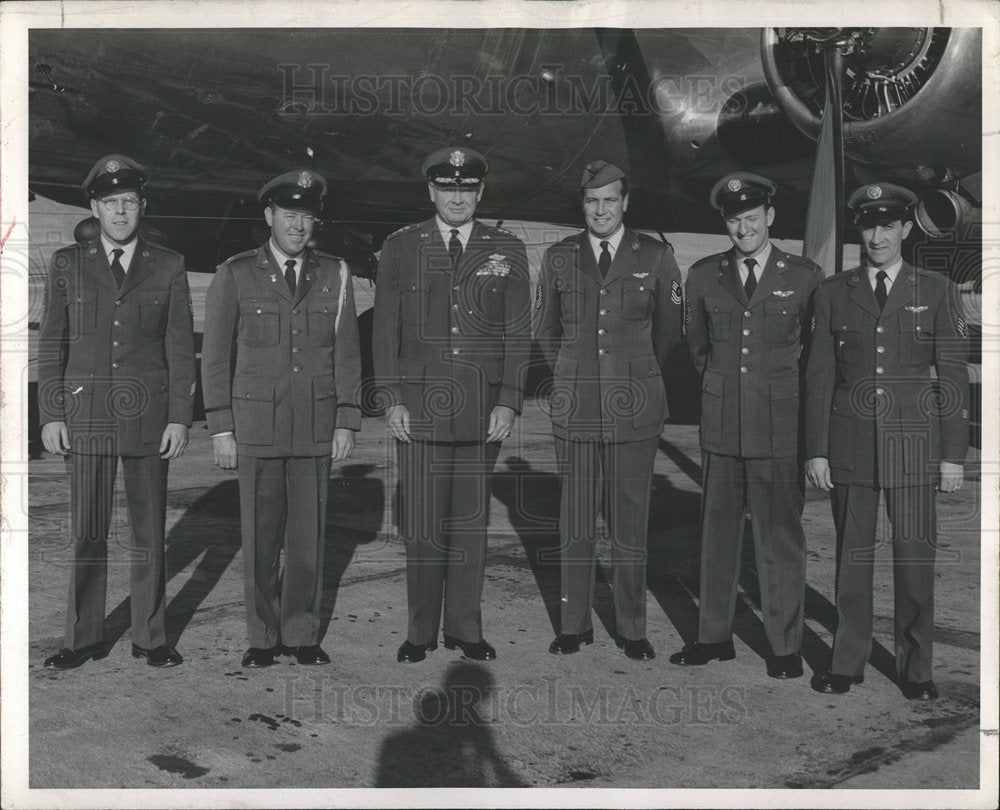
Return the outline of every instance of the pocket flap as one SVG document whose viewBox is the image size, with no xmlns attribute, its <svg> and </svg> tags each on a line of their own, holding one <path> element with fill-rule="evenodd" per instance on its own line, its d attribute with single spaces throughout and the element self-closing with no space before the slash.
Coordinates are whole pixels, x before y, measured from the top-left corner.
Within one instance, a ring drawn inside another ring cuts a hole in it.
<svg viewBox="0 0 1000 810">
<path fill-rule="evenodd" d="M 332 376 L 313 377 L 313 391 L 315 400 L 324 400 L 336 396 L 336 389 L 335 378 Z"/>
<path fill-rule="evenodd" d="M 779 400 L 797 398 L 799 395 L 799 383 L 797 379 L 773 379 L 770 383 L 770 396 L 772 400 Z"/>
<path fill-rule="evenodd" d="M 234 377 L 232 393 L 233 399 L 240 399 L 262 401 L 274 401 L 274 383 L 271 379 L 242 376 Z"/>
<path fill-rule="evenodd" d="M 702 387 L 703 392 L 714 396 L 721 397 L 724 395 L 725 379 L 723 375 L 710 371 L 706 371 L 703 376 Z"/>
<path fill-rule="evenodd" d="M 798 310 L 798 303 L 797 299 L 789 299 L 785 300 L 769 299 L 764 302 L 765 306 L 765 313 L 768 315 L 795 315 Z"/>
<path fill-rule="evenodd" d="M 704 305 L 706 312 L 713 313 L 728 313 L 732 312 L 733 302 L 729 300 L 723 300 L 706 300 Z"/>
<path fill-rule="evenodd" d="M 659 375 L 660 369 L 655 357 L 651 355 L 641 357 L 629 360 L 630 376 L 634 379 L 639 379 L 647 377 Z"/>
</svg>

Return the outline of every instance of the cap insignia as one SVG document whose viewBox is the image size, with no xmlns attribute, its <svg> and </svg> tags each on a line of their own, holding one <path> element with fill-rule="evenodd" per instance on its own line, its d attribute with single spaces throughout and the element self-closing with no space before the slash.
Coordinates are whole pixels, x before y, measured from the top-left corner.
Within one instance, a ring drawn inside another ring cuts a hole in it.
<svg viewBox="0 0 1000 810">
<path fill-rule="evenodd" d="M 450 153 L 449 161 L 452 166 L 459 167 L 463 166 L 465 163 L 466 154 L 460 150 L 455 150 Z"/>
<path fill-rule="evenodd" d="M 297 185 L 303 188 L 310 188 L 313 183 L 313 178 L 310 172 L 304 170 L 299 173 L 297 181 Z"/>
<path fill-rule="evenodd" d="M 728 182 L 727 186 L 730 191 L 735 192 L 739 191 L 742 187 L 742 183 L 740 179 L 734 178 Z"/>
<path fill-rule="evenodd" d="M 114 173 L 119 171 L 120 165 L 118 161 L 114 160 L 108 160 L 105 165 L 106 172 L 110 173 Z"/>
<path fill-rule="evenodd" d="M 867 190 L 867 195 L 870 199 L 875 200 L 881 198 L 883 192 L 880 186 L 876 185 L 871 185 Z"/>
</svg>

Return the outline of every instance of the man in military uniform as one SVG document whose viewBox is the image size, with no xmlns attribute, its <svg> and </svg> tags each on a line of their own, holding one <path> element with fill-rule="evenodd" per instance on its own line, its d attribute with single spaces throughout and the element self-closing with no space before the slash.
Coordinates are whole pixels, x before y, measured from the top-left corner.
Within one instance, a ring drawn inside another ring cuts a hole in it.
<svg viewBox="0 0 1000 810">
<path fill-rule="evenodd" d="M 349 458 L 361 420 L 359 405 L 360 350 L 352 283 L 345 260 L 308 247 L 327 187 L 325 179 L 316 172 L 300 168 L 271 179 L 258 194 L 272 236 L 260 248 L 233 256 L 219 267 L 208 292 L 202 368 L 206 414 L 218 467 L 239 470 L 247 627 L 250 645 L 241 662 L 246 668 L 271 666 L 277 653 L 292 653 L 300 664 L 317 665 L 331 661 L 319 644 L 326 505 L 331 462 Z M 279 583 L 279 554 L 284 545 L 284 575 Z"/>
<path fill-rule="evenodd" d="M 838 621 L 830 670 L 813 678 L 813 688 L 823 693 L 844 693 L 862 680 L 872 640 L 873 569 L 879 498 L 882 493 L 893 533 L 894 623 L 897 678 L 907 699 L 931 700 L 939 695 L 932 678 L 933 601 L 936 522 L 934 489 L 949 493 L 961 488 L 969 428 L 968 334 L 955 285 L 945 276 L 915 268 L 901 258 L 901 245 L 913 226 L 909 212 L 917 198 L 908 190 L 886 182 L 860 187 L 849 199 L 866 257 L 864 265 L 826 280 L 816 294 L 814 334 L 806 381 L 807 476 L 812 484 L 830 493 L 838 545 L 836 592 Z"/>
<path fill-rule="evenodd" d="M 769 242 L 769 229 L 776 215 L 771 200 L 777 188 L 768 178 L 740 172 L 720 179 L 710 194 L 711 205 L 721 211 L 733 248 L 692 265 L 686 282 L 688 346 L 702 382 L 700 439 L 703 463 L 702 537 L 698 639 L 670 657 L 673 664 L 702 665 L 712 660 L 731 660 L 735 655 L 731 632 L 739 579 L 745 514 L 751 516 L 764 628 L 771 650 L 766 671 L 773 678 L 794 678 L 803 675 L 801 657 L 805 572 L 805 540 L 801 522 L 803 479 L 799 453 L 800 355 L 809 332 L 811 299 L 824 274 L 812 261 L 783 252 Z"/>
<path fill-rule="evenodd" d="M 587 229 L 550 247 L 544 256 L 540 283 L 542 307 L 537 339 L 554 373 L 550 407 L 562 493 L 560 510 L 561 628 L 548 650 L 554 654 L 570 654 L 593 642 L 591 612 L 594 590 L 597 513 L 602 502 L 611 540 L 617 643 L 631 659 L 646 660 L 656 655 L 646 636 L 645 572 L 650 483 L 658 439 L 668 413 L 662 373 L 669 355 L 682 341 L 682 294 L 680 274 L 669 246 L 624 227 L 623 218 L 628 206 L 627 176 L 618 166 L 599 160 L 586 165 L 581 182 L 581 201 Z M 603 477 L 603 499 L 597 489 Z"/>
<path fill-rule="evenodd" d="M 419 662 L 436 647 L 444 597 L 444 645 L 478 661 L 496 658 L 496 651 L 482 636 L 481 602 L 492 473 L 501 442 L 510 435 L 515 415 L 520 411 L 530 347 L 529 277 L 524 246 L 512 233 L 474 220 L 488 166 L 484 157 L 472 149 L 457 147 L 435 151 L 421 166 L 436 215 L 427 221 L 396 231 L 383 244 L 378 270 L 373 345 L 376 376 L 387 405 L 386 425 L 397 445 L 401 489 L 399 527 L 407 548 L 408 637 L 396 653 L 399 662 Z"/>
<path fill-rule="evenodd" d="M 45 668 L 68 669 L 105 656 L 103 633 L 106 597 L 107 548 L 117 464 L 121 461 L 133 546 L 131 589 L 132 655 L 157 668 L 179 665 L 183 659 L 166 640 L 164 543 L 168 462 L 184 453 L 192 414 L 195 374 L 192 316 L 184 260 L 180 255 L 136 236 L 145 204 L 146 169 L 124 155 L 108 155 L 97 162 L 82 185 L 100 229 L 99 237 L 55 252 L 48 280 L 38 362 L 39 403 L 43 446 L 50 452 L 66 456 L 70 479 L 74 560 L 71 574 L 64 648 L 44 662 Z"/>
</svg>

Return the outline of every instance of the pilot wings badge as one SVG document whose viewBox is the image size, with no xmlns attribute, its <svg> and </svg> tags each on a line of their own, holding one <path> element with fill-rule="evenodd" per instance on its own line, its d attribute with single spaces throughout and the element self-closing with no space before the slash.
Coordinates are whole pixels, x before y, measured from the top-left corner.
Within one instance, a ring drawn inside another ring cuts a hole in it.
<svg viewBox="0 0 1000 810">
<path fill-rule="evenodd" d="M 792 290 L 776 290 L 772 292 L 776 296 L 780 298 L 786 298 L 792 296 L 795 292 Z"/>
<path fill-rule="evenodd" d="M 642 279 L 647 277 L 650 275 L 648 272 L 644 272 L 640 273 L 635 273 L 631 274 L 636 278 Z"/>
<path fill-rule="evenodd" d="M 908 305 L 904 307 L 908 311 L 915 313 L 919 313 L 924 311 L 928 309 L 928 306 L 918 306 Z"/>
</svg>

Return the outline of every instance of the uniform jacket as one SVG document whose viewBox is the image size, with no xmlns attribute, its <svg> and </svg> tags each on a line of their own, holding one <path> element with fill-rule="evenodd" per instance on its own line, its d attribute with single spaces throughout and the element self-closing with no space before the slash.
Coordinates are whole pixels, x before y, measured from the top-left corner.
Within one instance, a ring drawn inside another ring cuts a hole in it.
<svg viewBox="0 0 1000 810">
<path fill-rule="evenodd" d="M 823 278 L 822 270 L 810 260 L 789 254 L 772 245 L 770 256 L 751 299 L 746 298 L 734 250 L 706 257 L 691 267 L 686 284 L 687 310 L 687 343 L 697 371 L 702 375 L 701 420 L 700 439 L 702 448 L 713 453 L 750 458 L 774 458 L 797 454 L 799 439 L 800 387 L 800 356 L 809 333 L 811 297 Z"/>
<path fill-rule="evenodd" d="M 100 239 L 64 248 L 54 254 L 48 279 L 40 339 L 38 370 L 40 422 L 66 421 L 74 452 L 106 452 L 138 456 L 158 454 L 163 432 L 168 423 L 191 425 L 195 380 L 195 363 L 191 303 L 183 256 L 139 238 L 122 290 L 118 290 Z"/>
<path fill-rule="evenodd" d="M 527 260 L 523 244 L 513 233 L 476 222 L 458 265 L 454 271 L 435 218 L 393 233 L 384 243 L 379 262 L 375 305 L 373 348 L 375 372 L 386 405 L 404 404 L 410 413 L 411 429 L 418 439 L 438 441 L 484 441 L 490 413 L 497 404 L 520 411 L 530 349 L 530 299 Z"/>
<path fill-rule="evenodd" d="M 969 442 L 969 395 L 967 331 L 956 287 L 946 276 L 915 269 L 904 262 L 891 288 L 884 309 L 880 312 L 864 266 L 832 277 L 823 282 L 816 295 L 813 344 L 806 375 L 807 457 L 827 457 L 834 483 L 889 487 L 926 484 L 936 480 L 940 460 L 963 464 Z"/>
<path fill-rule="evenodd" d="M 556 437 L 582 439 L 595 436 L 624 443 L 660 435 L 668 412 L 662 373 L 669 354 L 682 340 L 682 295 L 679 269 L 668 246 L 626 228 L 605 280 L 601 275 L 586 231 L 558 242 L 546 251 L 541 269 L 541 312 L 536 336 L 554 375 L 549 411 Z"/>
<path fill-rule="evenodd" d="M 233 256 L 219 267 L 208 291 L 202 365 L 204 399 L 210 433 L 234 431 L 240 453 L 251 457 L 318 456 L 329 454 L 335 428 L 360 429 L 360 350 L 352 281 L 345 261 L 311 249 L 305 253 L 295 297 L 290 293 L 281 269 L 266 246 Z"/>
</svg>

